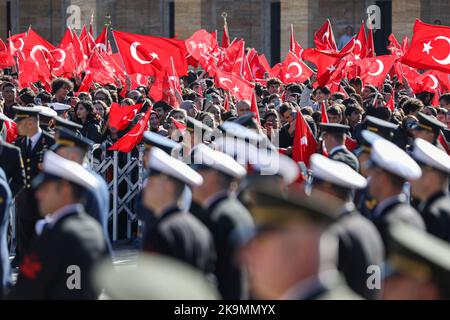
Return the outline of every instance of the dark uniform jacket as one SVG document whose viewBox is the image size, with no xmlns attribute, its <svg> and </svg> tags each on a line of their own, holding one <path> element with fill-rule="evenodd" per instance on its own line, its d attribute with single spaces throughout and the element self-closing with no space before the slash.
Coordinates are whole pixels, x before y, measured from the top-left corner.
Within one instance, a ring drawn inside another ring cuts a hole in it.
<svg viewBox="0 0 450 320">
<path fill-rule="evenodd" d="M 367 299 L 375 299 L 379 297 L 379 290 L 374 290 L 367 287 L 367 280 L 369 275 L 367 272 L 368 266 L 375 265 L 381 267 L 384 260 L 384 246 L 380 234 L 372 222 L 363 216 L 357 211 L 352 203 L 348 203 L 341 214 L 337 222 L 333 224 L 326 233 L 337 236 L 338 240 L 338 255 L 337 268 L 344 276 L 349 287 L 358 294 Z"/>
<path fill-rule="evenodd" d="M 448 193 L 440 192 L 430 197 L 424 204 L 419 205 L 418 209 L 425 223 L 426 229 L 428 232 L 450 243 L 450 196 Z"/>
<path fill-rule="evenodd" d="M 15 299 L 97 299 L 100 293 L 93 287 L 91 281 L 93 266 L 106 256 L 106 248 L 101 227 L 96 220 L 84 213 L 83 207 L 79 205 L 68 208 L 69 212 L 63 215 L 51 226 L 44 230 L 42 234 L 36 238 L 28 253 L 23 260 L 16 285 L 11 291 L 10 298 Z M 79 288 L 75 278 L 79 274 Z M 79 273 L 75 270 L 79 266 Z"/>
<path fill-rule="evenodd" d="M 358 172 L 359 172 L 359 162 L 356 156 L 351 152 L 344 146 L 340 147 L 337 147 L 330 151 L 329 157 L 330 159 L 342 162 L 348 165 L 353 169 Z"/>
<path fill-rule="evenodd" d="M 238 199 L 228 193 L 219 193 L 215 198 L 205 209 L 203 221 L 210 231 L 213 236 L 217 254 L 216 276 L 217 278 L 219 291 L 223 299 L 248 299 L 247 278 L 245 272 L 235 261 L 234 255 L 240 242 L 239 235 L 241 230 L 251 230 L 254 226 L 253 219 L 248 211 Z"/>
<path fill-rule="evenodd" d="M 143 241 L 144 251 L 155 252 L 175 258 L 196 268 L 208 275 L 213 275 L 216 258 L 216 254 L 211 234 L 205 226 L 196 218 L 191 214 L 186 212 L 182 212 L 178 207 L 174 206 L 165 211 L 162 215 L 152 222 L 146 232 L 146 237 Z"/>
<path fill-rule="evenodd" d="M 425 225 L 423 219 L 417 211 L 406 202 L 406 198 L 404 195 L 400 195 L 381 202 L 376 207 L 372 215 L 372 220 L 380 233 L 386 249 L 388 237 L 389 227 L 396 223 L 404 223 L 417 228 L 425 230 Z"/>
<path fill-rule="evenodd" d="M 21 154 L 21 150 L 17 147 L 11 144 L 7 143 L 0 139 L 0 167 L 4 170 L 7 179 L 10 186 L 13 197 L 15 197 L 22 189 L 25 185 L 26 182 L 25 177 L 25 172 L 22 158 Z"/>
</svg>

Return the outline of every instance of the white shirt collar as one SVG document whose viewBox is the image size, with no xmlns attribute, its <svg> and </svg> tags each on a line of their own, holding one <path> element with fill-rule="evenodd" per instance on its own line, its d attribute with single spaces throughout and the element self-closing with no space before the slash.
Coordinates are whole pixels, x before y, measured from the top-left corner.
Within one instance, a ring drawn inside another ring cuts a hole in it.
<svg viewBox="0 0 450 320">
<path fill-rule="evenodd" d="M 205 208 L 209 208 L 211 204 L 215 202 L 217 199 L 225 195 L 229 194 L 229 191 L 227 190 L 223 190 L 214 194 L 205 200 L 203 206 Z"/>
<path fill-rule="evenodd" d="M 399 194 L 385 199 L 378 204 L 373 212 L 374 216 L 379 216 L 384 209 L 390 205 L 396 202 L 405 202 L 406 200 L 406 196 L 403 194 Z"/>
<path fill-rule="evenodd" d="M 337 151 L 342 149 L 346 149 L 345 145 L 341 145 L 337 146 L 332 149 L 331 149 L 329 153 L 330 155 Z"/>
<path fill-rule="evenodd" d="M 82 205 L 78 203 L 76 204 L 70 204 L 65 206 L 61 208 L 56 211 L 46 219 L 49 220 L 50 226 L 52 226 L 59 220 L 66 215 L 73 212 L 77 212 L 82 208 L 80 208 Z"/>
<path fill-rule="evenodd" d="M 29 138 L 31 140 L 32 146 L 32 150 L 35 147 L 42 133 L 42 129 L 39 127 L 38 126 L 38 131 L 33 136 Z"/>
</svg>

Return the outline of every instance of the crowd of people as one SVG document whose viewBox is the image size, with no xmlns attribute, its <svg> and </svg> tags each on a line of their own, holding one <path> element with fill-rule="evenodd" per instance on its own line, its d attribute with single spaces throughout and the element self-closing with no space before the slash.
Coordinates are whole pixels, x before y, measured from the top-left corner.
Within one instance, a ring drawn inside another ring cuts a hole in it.
<svg viewBox="0 0 450 320">
<path fill-rule="evenodd" d="M 441 92 L 438 105 L 433 105 L 433 93 L 413 91 L 406 81 L 387 75 L 379 87 L 363 83 L 360 77 L 342 78 L 339 92 L 331 92 L 328 86 L 318 86 L 316 72 L 304 82 L 286 84 L 278 78 L 266 74 L 264 81 L 254 83 L 255 109 L 253 101 L 237 98 L 219 86 L 205 70 L 191 68 L 187 75 L 180 77 L 181 94 L 176 95 L 176 105 L 164 100 L 156 101 L 151 96 L 152 78 L 147 85 L 123 88 L 118 83 L 102 85 L 94 83 L 89 90 L 80 92 L 81 78 L 55 78 L 51 83 L 51 93 L 40 86 L 21 88 L 15 76 L 5 73 L 0 76 L 0 240 L 0 289 L 6 299 L 97 299 L 102 289 L 93 284 L 90 277 L 99 261 L 112 258 L 114 254 L 108 232 L 109 192 L 105 179 L 87 166 L 86 157 L 95 143 L 101 146 L 96 158 L 104 158 L 114 144 L 130 135 L 139 123 L 144 125 L 138 143 L 145 145 L 146 180 L 136 203 L 136 212 L 144 227 L 141 241 L 143 254 L 161 254 L 188 265 L 203 275 L 224 299 L 450 299 L 450 201 L 449 188 L 450 160 L 449 151 L 450 93 Z M 110 124 L 112 109 L 140 105 L 122 130 Z M 13 201 L 17 219 L 16 236 L 18 244 L 14 260 L 10 263 L 7 240 Z M 67 267 L 76 265 L 82 270 L 80 289 L 67 287 Z M 12 285 L 11 266 L 20 268 L 17 282 Z M 137 153 L 137 143 L 130 152 Z"/>
</svg>

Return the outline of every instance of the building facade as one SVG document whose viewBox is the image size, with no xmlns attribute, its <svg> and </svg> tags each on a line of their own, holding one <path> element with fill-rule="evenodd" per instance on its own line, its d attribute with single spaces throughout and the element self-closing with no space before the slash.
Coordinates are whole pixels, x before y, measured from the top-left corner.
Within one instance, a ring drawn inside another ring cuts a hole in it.
<svg viewBox="0 0 450 320">
<path fill-rule="evenodd" d="M 314 31 L 318 29 L 328 17 L 331 21 L 337 41 L 343 33 L 346 26 L 351 25 L 357 33 L 362 20 L 367 18 L 367 8 L 380 28 L 375 31 L 376 50 L 380 54 L 384 53 L 387 37 L 392 31 L 400 42 L 404 35 L 411 36 L 415 19 L 419 18 L 428 23 L 433 23 L 437 18 L 445 25 L 450 25 L 450 1 L 446 0 L 258 0 L 0 0 L 0 38 L 6 38 L 9 32 L 14 33 L 26 31 L 30 25 L 52 43 L 58 43 L 68 24 L 78 30 L 84 24 L 89 24 L 92 14 L 94 35 L 100 32 L 105 23 L 111 22 L 112 28 L 129 32 L 166 36 L 176 36 L 180 39 L 185 39 L 200 27 L 211 31 L 218 30 L 219 42 L 223 23 L 222 13 L 226 13 L 231 37 L 244 38 L 248 46 L 254 47 L 260 52 L 264 52 L 272 63 L 279 61 L 288 51 L 291 23 L 293 26 L 296 39 L 303 47 L 313 46 Z M 374 4 L 379 8 L 374 11 Z"/>
</svg>

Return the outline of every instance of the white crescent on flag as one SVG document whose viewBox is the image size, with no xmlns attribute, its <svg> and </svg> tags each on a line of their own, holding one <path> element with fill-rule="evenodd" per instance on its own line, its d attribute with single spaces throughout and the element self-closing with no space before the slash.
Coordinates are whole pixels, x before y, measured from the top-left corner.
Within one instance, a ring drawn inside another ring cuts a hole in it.
<svg viewBox="0 0 450 320">
<path fill-rule="evenodd" d="M 444 59 L 440 60 L 436 59 L 434 56 L 430 56 L 434 59 L 434 61 L 442 65 L 449 65 L 450 63 L 450 39 L 447 37 L 443 36 L 439 36 L 434 39 L 435 40 L 439 40 L 439 39 L 447 41 L 447 42 L 449 45 L 449 51 L 448 56 Z"/>
<path fill-rule="evenodd" d="M 49 50 L 43 46 L 41 45 L 35 45 L 32 49 L 30 53 L 30 58 L 36 62 L 36 58 L 35 55 L 38 50 L 42 51 L 46 51 L 49 55 L 50 54 Z"/>
<path fill-rule="evenodd" d="M 59 70 L 64 66 L 66 57 L 66 54 L 64 50 L 58 48 L 54 50 L 60 52 L 61 56 L 61 58 L 59 59 L 55 59 L 56 62 L 60 62 L 58 67 L 53 67 L 54 70 Z"/>
<path fill-rule="evenodd" d="M 438 85 L 439 84 L 437 79 L 434 75 L 430 74 L 428 76 L 431 80 L 432 78 L 433 84 L 432 88 L 431 86 L 430 89 L 434 90 L 437 89 Z"/>
<path fill-rule="evenodd" d="M 232 81 L 230 79 L 221 77 L 220 79 L 219 77 L 219 81 L 222 85 L 226 86 L 226 84 L 224 83 L 229 82 L 231 85 L 232 83 Z"/>
<path fill-rule="evenodd" d="M 378 59 L 377 58 L 375 62 L 378 64 L 378 69 L 377 71 L 372 73 L 373 72 L 368 72 L 369 75 L 374 76 L 378 76 L 382 73 L 384 69 L 384 65 L 382 61 Z"/>
<path fill-rule="evenodd" d="M 153 61 L 144 60 L 140 58 L 137 54 L 137 47 L 142 44 L 138 43 L 140 42 L 133 42 L 130 46 L 130 52 L 132 57 L 138 62 L 142 64 L 148 64 L 152 62 Z"/>
<path fill-rule="evenodd" d="M 297 72 L 298 72 L 297 74 L 292 76 L 292 77 L 296 78 L 300 76 L 301 75 L 303 71 L 301 65 L 297 62 L 293 62 L 289 64 L 287 69 L 288 71 L 290 67 L 293 66 L 297 68 Z"/>
</svg>

